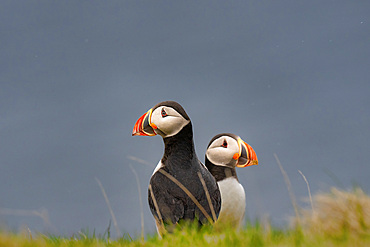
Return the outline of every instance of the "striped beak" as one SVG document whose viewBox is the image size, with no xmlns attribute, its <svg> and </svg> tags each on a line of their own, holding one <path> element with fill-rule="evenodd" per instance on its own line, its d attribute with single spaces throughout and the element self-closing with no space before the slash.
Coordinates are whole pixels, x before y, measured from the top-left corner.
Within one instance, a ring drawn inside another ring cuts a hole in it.
<svg viewBox="0 0 370 247">
<path fill-rule="evenodd" d="M 147 113 L 144 114 L 139 118 L 135 124 L 133 129 L 132 136 L 152 136 L 156 135 L 155 131 L 153 130 L 157 127 L 153 124 L 151 124 L 151 120 L 152 110 L 151 108 Z"/>
<path fill-rule="evenodd" d="M 236 166 L 239 167 L 245 167 L 253 165 L 258 165 L 258 161 L 257 156 L 255 152 L 251 146 L 245 142 L 240 138 L 238 138 L 239 152 L 238 156 L 236 153 L 234 156 L 238 157 Z"/>
</svg>

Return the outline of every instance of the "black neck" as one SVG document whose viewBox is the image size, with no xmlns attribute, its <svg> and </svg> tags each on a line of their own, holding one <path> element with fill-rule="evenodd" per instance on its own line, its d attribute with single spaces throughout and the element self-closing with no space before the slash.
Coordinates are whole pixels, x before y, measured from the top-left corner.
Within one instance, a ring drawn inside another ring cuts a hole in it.
<svg viewBox="0 0 370 247">
<path fill-rule="evenodd" d="M 165 149 L 164 154 L 162 158 L 162 163 L 166 165 L 169 164 L 173 164 L 175 165 L 180 163 L 183 166 L 190 162 L 192 159 L 197 158 L 195 152 L 193 138 L 192 125 L 190 121 L 180 132 L 173 136 L 164 138 L 163 141 L 164 141 Z M 172 162 L 168 162 L 169 159 Z"/>
<path fill-rule="evenodd" d="M 230 167 L 214 165 L 211 161 L 210 162 L 206 156 L 205 159 L 205 164 L 208 169 L 210 172 L 215 178 L 217 182 L 227 178 L 232 177 L 236 178 L 238 180 L 236 172 L 235 167 Z"/>
</svg>

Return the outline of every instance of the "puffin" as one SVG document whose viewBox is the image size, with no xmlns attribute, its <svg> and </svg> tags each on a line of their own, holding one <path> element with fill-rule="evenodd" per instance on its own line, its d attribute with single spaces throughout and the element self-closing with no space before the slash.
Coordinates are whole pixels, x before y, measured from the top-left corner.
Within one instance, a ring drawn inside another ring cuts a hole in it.
<svg viewBox="0 0 370 247">
<path fill-rule="evenodd" d="M 239 182 L 236 172 L 236 167 L 245 167 L 253 165 L 258 165 L 257 155 L 251 146 L 245 142 L 237 135 L 229 133 L 224 133 L 216 135 L 212 138 L 208 145 L 205 156 L 205 164 L 208 169 L 215 178 L 218 184 L 221 194 L 221 209 L 217 223 L 218 226 L 228 225 L 232 227 L 240 228 L 244 217 L 246 206 L 246 197 L 244 188 Z"/>
<path fill-rule="evenodd" d="M 158 233 L 161 237 L 165 232 L 172 232 L 175 227 L 183 222 L 196 222 L 200 226 L 206 224 L 213 223 L 217 220 L 221 207 L 221 195 L 215 178 L 199 160 L 196 154 L 194 145 L 192 124 L 190 119 L 182 106 L 178 103 L 174 101 L 165 101 L 157 104 L 140 117 L 135 123 L 132 134 L 134 136 L 153 136 L 158 135 L 163 138 L 164 146 L 164 153 L 153 173 L 150 179 L 148 191 L 148 199 L 150 210 L 154 217 Z"/>
</svg>

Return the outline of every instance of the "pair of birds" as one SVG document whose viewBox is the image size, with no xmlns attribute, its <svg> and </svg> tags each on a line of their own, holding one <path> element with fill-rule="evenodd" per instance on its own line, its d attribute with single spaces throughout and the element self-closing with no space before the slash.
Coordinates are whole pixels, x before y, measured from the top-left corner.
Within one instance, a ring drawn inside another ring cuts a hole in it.
<svg viewBox="0 0 370 247">
<path fill-rule="evenodd" d="M 165 147 L 164 154 L 154 171 L 150 180 L 148 198 L 150 209 L 155 219 L 158 232 L 161 235 L 183 220 L 198 221 L 201 226 L 209 222 L 226 223 L 236 226 L 240 225 L 244 216 L 246 205 L 244 187 L 238 182 L 235 167 L 243 167 L 259 164 L 254 150 L 237 135 L 225 133 L 214 136 L 208 146 L 205 157 L 205 166 L 199 161 L 194 148 L 192 124 L 189 117 L 181 105 L 173 101 L 164 101 L 156 105 L 137 120 L 131 135 L 149 136 L 160 135 L 163 139 Z"/>
</svg>

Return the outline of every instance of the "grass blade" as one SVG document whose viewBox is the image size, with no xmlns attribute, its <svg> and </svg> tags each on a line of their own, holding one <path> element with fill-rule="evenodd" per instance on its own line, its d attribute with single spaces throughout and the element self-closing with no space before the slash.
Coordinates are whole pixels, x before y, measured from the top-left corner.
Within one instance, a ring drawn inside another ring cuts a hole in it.
<svg viewBox="0 0 370 247">
<path fill-rule="evenodd" d="M 158 220 L 154 215 L 156 221 L 159 225 L 158 228 L 158 232 L 160 236 L 165 232 L 164 226 L 163 219 L 160 212 L 156 199 L 153 192 L 151 184 L 149 184 L 149 191 L 151 195 L 153 202 L 155 208 L 159 218 Z"/>
<path fill-rule="evenodd" d="M 202 184 L 205 191 L 205 192 L 209 206 L 210 207 L 214 223 L 217 219 L 214 209 L 213 204 L 212 204 L 208 189 L 207 188 L 204 180 L 200 172 L 198 172 L 198 176 Z"/>
<path fill-rule="evenodd" d="M 308 181 L 303 173 L 299 170 L 298 171 L 301 175 L 306 183 L 308 191 L 310 203 L 311 203 L 312 213 L 312 215 L 315 215 L 315 211 L 314 209 L 313 202 L 311 194 L 310 187 Z"/>
<path fill-rule="evenodd" d="M 141 188 L 139 179 L 138 175 L 136 171 L 130 163 L 129 165 L 130 169 L 131 169 L 135 176 L 137 184 L 138 191 L 139 197 L 140 208 L 141 222 L 141 238 L 144 239 L 144 222 L 143 205 L 141 193 Z"/>
<path fill-rule="evenodd" d="M 276 153 L 274 153 L 274 156 L 282 174 L 284 178 L 291 201 L 294 209 L 298 225 L 300 226 L 301 221 L 300 220 L 299 211 L 298 213 L 298 208 L 294 194 L 291 187 L 291 183 L 289 178 L 286 172 L 283 168 L 278 157 Z"/>
<path fill-rule="evenodd" d="M 100 181 L 98 178 L 95 178 L 95 179 L 97 182 L 101 190 L 104 197 L 110 213 L 118 236 L 121 236 L 121 233 L 118 227 L 117 221 L 114 214 L 110 204 L 110 202 L 105 191 L 105 190 Z"/>
<path fill-rule="evenodd" d="M 192 194 L 188 189 L 175 178 L 171 175 L 162 169 L 157 170 L 167 177 L 182 189 L 196 205 L 201 211 L 203 214 L 212 225 L 213 221 L 212 219 L 195 197 Z"/>
</svg>

